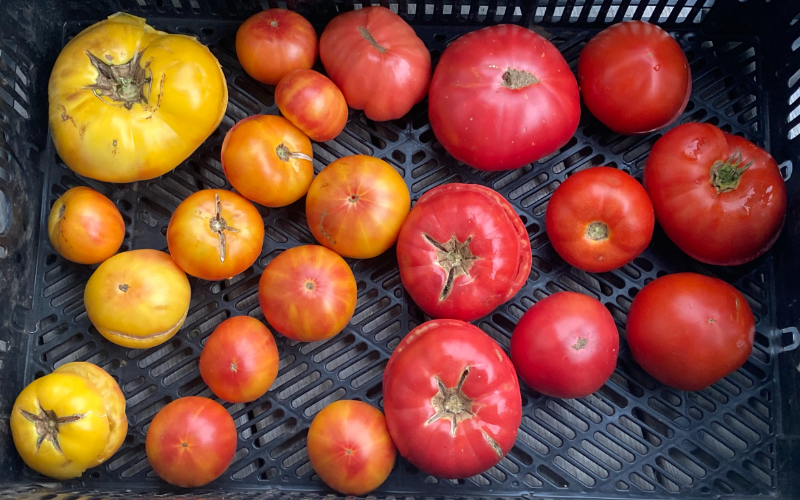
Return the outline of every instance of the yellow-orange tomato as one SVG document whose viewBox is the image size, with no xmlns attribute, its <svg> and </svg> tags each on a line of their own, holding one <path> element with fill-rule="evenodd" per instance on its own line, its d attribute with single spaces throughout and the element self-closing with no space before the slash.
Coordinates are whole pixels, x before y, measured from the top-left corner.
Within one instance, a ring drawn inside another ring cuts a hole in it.
<svg viewBox="0 0 800 500">
<path fill-rule="evenodd" d="M 141 349 L 156 346 L 168 340 L 178 331 L 185 321 L 191 298 L 191 289 L 186 275 L 167 253 L 148 249 L 140 249 L 117 254 L 102 263 L 92 275 L 87 283 L 84 294 L 84 300 L 87 316 L 101 334 L 110 341 L 125 347 Z"/>
<path fill-rule="evenodd" d="M 316 177 L 309 189 L 306 201 L 306 214 L 309 227 L 315 238 L 323 245 L 346 257 L 359 258 L 372 258 L 386 251 L 396 242 L 400 229 L 410 210 L 410 193 L 403 179 L 393 167 L 384 161 L 370 156 L 356 155 L 341 158 L 333 162 Z"/>
<path fill-rule="evenodd" d="M 286 250 L 271 261 L 266 267 L 260 279 L 258 289 L 260 305 L 267 321 L 282 334 L 292 339 L 302 341 L 317 341 L 329 338 L 337 334 L 348 324 L 354 312 L 357 298 L 357 285 L 350 267 L 339 255 L 319 245 L 304 245 Z"/>
<path fill-rule="evenodd" d="M 58 253 L 68 260 L 81 264 L 96 264 L 108 259 L 119 250 L 125 235 L 125 226 L 121 214 L 113 202 L 100 193 L 88 187 L 79 186 L 70 189 L 57 199 L 52 208 L 49 216 L 48 227 L 50 241 Z"/>
<path fill-rule="evenodd" d="M 330 140 L 339 135 L 346 125 L 348 114 L 348 108 L 344 96 L 338 87 L 327 77 L 315 71 L 308 69 L 298 69 L 285 76 L 278 84 L 275 91 L 275 101 L 282 114 L 307 135 L 311 140 L 322 142 Z"/>
<path fill-rule="evenodd" d="M 382 412 L 366 403 L 352 400 L 341 400 L 330 404 L 318 413 L 312 422 L 308 432 L 307 445 L 309 459 L 315 471 L 325 483 L 335 490 L 346 495 L 364 495 L 381 485 L 389 475 L 396 459 L 396 448 L 389 434 L 384 416 Z"/>
<path fill-rule="evenodd" d="M 314 177 L 311 142 L 303 132 L 285 118 L 273 115 L 254 115 L 240 121 L 228 131 L 222 145 L 221 160 L 223 170 L 230 183 L 242 196 L 267 207 L 281 207 L 293 203 L 305 195 Z"/>
<path fill-rule="evenodd" d="M 27 465 L 45 475 L 58 479 L 69 479 L 81 476 L 86 469 L 101 464 L 110 458 L 119 448 L 126 436 L 128 424 L 125 413 L 126 401 L 115 380 L 102 369 L 90 363 L 75 362 L 66 364 L 51 373 L 31 382 L 18 396 L 11 412 L 10 423 L 12 435 L 16 448 Z"/>
</svg>

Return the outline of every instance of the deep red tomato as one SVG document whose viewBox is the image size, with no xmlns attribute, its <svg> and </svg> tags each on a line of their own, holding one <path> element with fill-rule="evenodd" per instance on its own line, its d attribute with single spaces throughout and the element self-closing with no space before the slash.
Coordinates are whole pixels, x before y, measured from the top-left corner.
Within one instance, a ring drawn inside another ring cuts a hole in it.
<svg viewBox="0 0 800 500">
<path fill-rule="evenodd" d="M 671 124 L 682 114 L 689 100 L 692 84 L 689 63 L 679 44 L 663 29 L 651 23 L 635 20 L 613 25 L 602 31 L 587 43 L 580 53 L 578 71 L 581 93 L 589 111 L 612 130 L 624 134 L 635 134 L 653 131 Z"/>
<path fill-rule="evenodd" d="M 580 101 L 577 83 L 571 70 L 557 48 L 536 33 L 517 25 L 496 25 L 463 35 L 445 49 L 434 73 L 429 94 L 429 116 L 433 132 L 442 145 L 454 158 L 478 169 L 490 171 L 518 168 L 551 154 L 566 143 L 576 131 L 580 116 Z"/>
<path fill-rule="evenodd" d="M 265 394 L 274 381 L 278 373 L 279 355 L 276 343 L 270 331 L 257 319 L 247 316 L 236 316 L 223 321 L 207 339 L 199 359 L 199 371 L 204 381 L 217 397 L 232 403 L 244 403 L 256 400 Z"/>
<path fill-rule="evenodd" d="M 697 391 L 707 387 L 740 368 L 752 352 L 755 330 L 755 319 L 744 296 L 731 285 L 721 280 L 692 273 L 680 273 L 661 277 L 646 285 L 634 298 L 627 319 L 627 340 L 634 357 L 644 370 L 663 383 L 678 390 Z"/>
<path fill-rule="evenodd" d="M 547 234 L 556 252 L 569 264 L 585 271 L 598 273 L 613 270 L 630 262 L 648 246 L 652 237 L 655 221 L 652 204 L 643 186 L 627 173 L 608 167 L 595 167 L 572 174 L 553 193 L 547 205 L 546 218 Z"/>
<path fill-rule="evenodd" d="M 327 25 L 320 38 L 320 58 L 329 77 L 342 91 L 350 108 L 364 110 L 367 117 L 376 121 L 385 121 L 400 118 L 426 96 L 431 74 L 431 59 L 429 51 L 408 23 L 389 9 L 381 6 L 373 6 L 340 14 Z"/>
<path fill-rule="evenodd" d="M 599 390 L 615 370 L 619 347 L 619 336 L 613 317 L 601 302 L 591 297 L 573 292 L 558 292 L 537 302 L 522 316 L 512 334 L 510 348 L 511 358 L 519 376 L 533 389 L 548 396 L 567 399 L 585 397 Z"/>
<path fill-rule="evenodd" d="M 397 245 L 397 256 L 402 283 L 415 303 L 430 316 L 438 318 L 451 318 L 471 321 L 484 316 L 515 295 L 525 283 L 530 272 L 532 257 L 530 242 L 525 226 L 510 204 L 496 191 L 479 185 L 453 183 L 436 187 L 421 196 L 402 227 Z"/>
<path fill-rule="evenodd" d="M 429 321 L 413 329 L 396 347 L 385 369 L 383 379 L 384 408 L 389 431 L 401 455 L 422 470 L 437 477 L 455 479 L 471 477 L 485 471 L 498 463 L 513 446 L 522 417 L 521 398 L 517 376 L 512 363 L 497 343 L 475 326 L 458 320 L 442 319 Z"/>
<path fill-rule="evenodd" d="M 365 495 L 382 484 L 390 474 L 396 459 L 397 450 L 389 434 L 384 416 L 381 411 L 363 402 L 351 400 L 340 400 L 328 405 L 317 414 L 310 425 L 307 441 L 308 456 L 315 471 L 328 486 L 345 495 Z"/>
<path fill-rule="evenodd" d="M 318 41 L 316 32 L 311 24 L 301 15 L 285 9 L 271 8 L 249 17 L 239 28 L 236 35 L 236 54 L 243 68 L 250 76 L 263 83 L 275 85 L 286 75 L 295 69 L 307 69 L 312 67 L 318 54 Z"/>
<path fill-rule="evenodd" d="M 233 419 L 224 407 L 211 399 L 191 396 L 177 399 L 168 404 L 155 415 L 147 430 L 146 443 L 146 455 L 154 471 L 164 480 L 176 486 L 187 488 L 203 486 L 218 478 L 226 471 L 234 456 L 237 444 L 237 433 Z"/>
<path fill-rule="evenodd" d="M 737 265 L 752 261 L 767 251 L 777 240 L 785 219 L 787 200 L 785 184 L 775 160 L 765 151 L 743 138 L 725 133 L 711 124 L 688 123 L 677 127 L 660 138 L 652 148 L 644 170 L 644 185 L 652 201 L 656 218 L 670 239 L 682 250 L 695 259 L 713 265 Z"/>
<path fill-rule="evenodd" d="M 335 84 L 327 77 L 313 70 L 302 69 L 293 71 L 282 79 L 277 86 L 275 92 L 276 103 L 281 113 L 311 139 L 320 142 L 328 141 L 339 135 L 345 127 L 348 116 L 348 106 L 343 94 Z"/>
</svg>

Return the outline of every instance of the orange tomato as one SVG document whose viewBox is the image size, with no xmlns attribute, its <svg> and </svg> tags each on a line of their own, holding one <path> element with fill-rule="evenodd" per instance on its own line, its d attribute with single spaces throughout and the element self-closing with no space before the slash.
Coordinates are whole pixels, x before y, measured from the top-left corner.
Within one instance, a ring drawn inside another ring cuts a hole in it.
<svg viewBox="0 0 800 500">
<path fill-rule="evenodd" d="M 287 74 L 278 84 L 275 91 L 276 103 L 282 114 L 314 141 L 324 142 L 332 139 L 339 135 L 346 125 L 348 114 L 348 109 L 346 101 L 340 89 L 327 77 L 315 71 L 308 69 L 300 69 Z"/>
<path fill-rule="evenodd" d="M 346 257 L 365 259 L 375 257 L 383 253 L 396 242 L 400 229 L 410 210 L 410 193 L 403 179 L 393 167 L 383 160 L 366 155 L 356 155 L 341 158 L 333 162 L 316 177 L 309 189 L 306 201 L 306 214 L 309 227 L 315 238 L 323 245 Z"/>
</svg>

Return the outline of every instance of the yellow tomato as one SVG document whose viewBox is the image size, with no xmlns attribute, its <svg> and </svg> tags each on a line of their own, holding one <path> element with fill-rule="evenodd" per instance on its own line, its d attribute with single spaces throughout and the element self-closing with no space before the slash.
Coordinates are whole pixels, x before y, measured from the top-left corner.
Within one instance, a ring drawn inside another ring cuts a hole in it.
<svg viewBox="0 0 800 500">
<path fill-rule="evenodd" d="M 190 155 L 219 126 L 227 106 L 227 86 L 221 67 L 213 54 L 193 37 L 160 32 L 145 24 L 145 20 L 128 14 L 119 13 L 87 28 L 69 42 L 60 53 L 52 70 L 48 87 L 50 129 L 57 151 L 64 162 L 78 174 L 106 182 L 130 182 L 154 178 L 173 169 Z"/>
</svg>

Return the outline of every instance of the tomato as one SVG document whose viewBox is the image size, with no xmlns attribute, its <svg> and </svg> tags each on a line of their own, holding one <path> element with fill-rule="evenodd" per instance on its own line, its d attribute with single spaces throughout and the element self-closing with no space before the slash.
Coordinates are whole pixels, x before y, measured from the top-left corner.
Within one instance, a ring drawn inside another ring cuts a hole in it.
<svg viewBox="0 0 800 500">
<path fill-rule="evenodd" d="M 374 6 L 343 13 L 335 17 L 325 28 L 320 38 L 320 58 L 329 77 L 341 90 L 349 106 L 358 110 L 363 110 L 369 119 L 377 121 L 386 121 L 400 118 L 410 111 L 412 106 L 422 101 L 427 94 L 431 71 L 431 56 L 425 45 L 412 28 L 399 16 L 386 7 Z"/>
<path fill-rule="evenodd" d="M 668 33 L 658 26 L 647 22 L 635 20 L 612 25 L 591 39 L 582 50 L 579 57 L 578 74 L 582 96 L 589 111 L 603 123 L 616 132 L 624 134 L 636 134 L 650 132 L 667 126 L 675 121 L 683 112 L 690 97 L 692 85 L 690 68 L 687 59 L 680 46 Z"/>
<path fill-rule="evenodd" d="M 400 229 L 410 210 L 410 194 L 404 180 L 390 164 L 372 156 L 356 155 L 338 159 L 327 166 L 313 181 L 306 199 L 306 217 L 310 230 L 319 243 L 346 257 L 363 259 L 375 257 L 386 251 L 396 242 Z"/>
<path fill-rule="evenodd" d="M 103 262 L 95 271 L 87 282 L 84 293 L 84 303 L 88 317 L 100 334 L 113 343 L 126 347 L 142 349 L 159 345 L 173 337 L 184 323 L 191 300 L 191 288 L 186 275 L 166 253 L 148 249 L 141 249 L 120 253 Z"/>
<path fill-rule="evenodd" d="M 293 71 L 281 80 L 275 89 L 275 99 L 280 112 L 313 140 L 321 142 L 328 141 L 339 135 L 345 127 L 348 116 L 348 107 L 343 94 L 335 84 L 325 76 L 315 71 L 302 69 Z"/>
<path fill-rule="evenodd" d="M 627 340 L 634 357 L 644 370 L 664 384 L 679 390 L 700 391 L 740 368 L 752 352 L 755 330 L 755 319 L 744 296 L 731 285 L 721 280 L 692 273 L 679 273 L 661 277 L 646 285 L 634 298 L 627 318 Z"/>
<path fill-rule="evenodd" d="M 177 264 L 187 273 L 198 278 L 211 281 L 228 279 L 246 270 L 255 262 L 262 250 L 264 234 L 264 223 L 257 209 L 245 198 L 231 191 L 215 189 L 205 189 L 192 194 L 183 201 L 174 211 L 169 223 L 166 236 L 170 253 Z"/>
<path fill-rule="evenodd" d="M 298 200 L 306 194 L 314 176 L 311 141 L 303 132 L 283 117 L 271 115 L 255 115 L 242 119 L 228 131 L 223 142 L 221 154 L 221 161 L 224 173 L 231 184 L 241 195 L 255 202 L 268 207 L 280 207 L 288 205 Z"/>
<path fill-rule="evenodd" d="M 309 428 L 307 446 L 309 459 L 315 471 L 328 486 L 345 495 L 365 495 L 382 484 L 390 474 L 396 459 L 397 450 L 386 427 L 386 421 L 381 411 L 364 402 L 351 400 L 341 400 L 329 404 L 316 415 Z"/>
<path fill-rule="evenodd" d="M 312 25 L 301 15 L 289 10 L 278 8 L 271 8 L 249 17 L 238 29 L 235 43 L 237 56 L 243 68 L 253 78 L 263 83 L 275 85 L 286 75 L 295 69 L 307 69 L 312 67 L 316 59 L 318 51 L 318 42 L 317 35 Z"/>
<path fill-rule="evenodd" d="M 512 334 L 510 349 L 511 358 L 520 378 L 536 391 L 548 396 L 567 399 L 586 397 L 600 389 L 614 371 L 619 349 L 619 336 L 613 317 L 601 302 L 591 297 L 573 292 L 558 292 L 537 302 L 522 316 Z"/>
<path fill-rule="evenodd" d="M 643 186 L 627 173 L 608 167 L 595 167 L 575 173 L 565 180 L 553 193 L 547 205 L 546 218 L 547 234 L 556 252 L 569 264 L 582 270 L 597 273 L 609 271 L 627 264 L 647 248 L 652 237 L 655 221 L 652 204 Z"/>
<path fill-rule="evenodd" d="M 256 400 L 265 394 L 277 376 L 279 361 L 277 345 L 270 331 L 257 319 L 247 316 L 236 316 L 223 321 L 206 340 L 199 361 L 199 371 L 204 381 L 219 398 L 232 403 L 244 403 Z"/>
<path fill-rule="evenodd" d="M 267 321 L 282 334 L 292 339 L 306 342 L 323 340 L 334 336 L 344 329 L 355 311 L 357 296 L 357 285 L 352 271 L 346 262 L 333 251 L 319 245 L 303 245 L 289 249 L 276 256 L 265 268 L 258 285 L 259 303 Z"/>
<path fill-rule="evenodd" d="M 146 454 L 151 466 L 158 476 L 169 483 L 184 488 L 200 487 L 209 483 L 223 474 L 230 464 L 235 454 L 237 443 L 237 434 L 234 420 L 223 406 L 210 399 L 192 396 L 177 399 L 168 404 L 157 413 L 147 429 L 146 442 Z"/>
<path fill-rule="evenodd" d="M 530 272 L 532 257 L 531 247 L 526 228 L 510 204 L 496 191 L 480 185 L 451 183 L 433 188 L 420 197 L 401 229 L 397 245 L 397 256 L 401 280 L 412 299 L 427 314 L 436 318 L 451 318 L 471 321 L 484 316 L 515 295 L 525 283 Z"/>
<path fill-rule="evenodd" d="M 227 107 L 227 85 L 220 65 L 211 52 L 194 37 L 160 32 L 145 24 L 144 19 L 123 13 L 119 13 L 87 28 L 69 41 L 59 55 L 51 72 L 48 89 L 50 130 L 57 152 L 66 165 L 80 175 L 107 182 L 123 183 L 155 178 L 175 168 L 195 151 L 220 124 Z"/>
<path fill-rule="evenodd" d="M 82 362 L 66 363 L 52 373 L 33 381 L 18 395 L 11 412 L 10 421 L 11 433 L 17 450 L 27 465 L 40 473 L 56 479 L 68 479 L 80 477 L 85 470 L 105 462 L 119 449 L 126 436 L 128 424 L 125 413 L 126 403 L 122 392 L 114 379 L 102 369 L 93 364 Z"/>
<path fill-rule="evenodd" d="M 79 186 L 70 189 L 57 199 L 50 212 L 48 226 L 50 242 L 59 254 L 68 260 L 81 264 L 97 264 L 109 258 L 119 250 L 125 235 L 125 224 L 119 211 L 112 201 L 100 193 L 88 187 Z"/>
<path fill-rule="evenodd" d="M 580 116 L 580 97 L 575 77 L 557 48 L 536 33 L 517 25 L 496 25 L 465 34 L 450 44 L 443 53 L 431 81 L 429 100 L 429 116 L 432 129 L 438 141 L 457 160 L 481 170 L 492 171 L 518 168 L 550 154 L 567 143 L 577 129 Z"/>
</svg>

